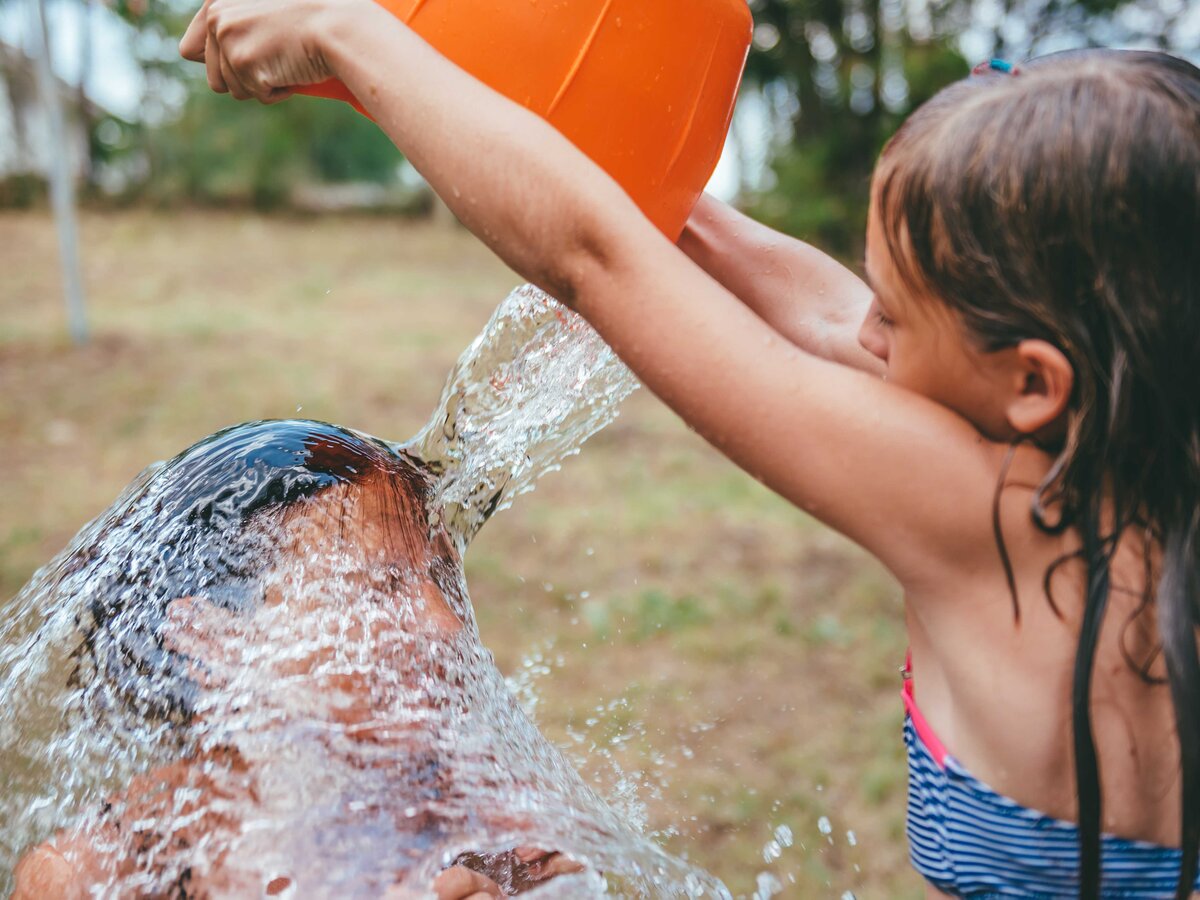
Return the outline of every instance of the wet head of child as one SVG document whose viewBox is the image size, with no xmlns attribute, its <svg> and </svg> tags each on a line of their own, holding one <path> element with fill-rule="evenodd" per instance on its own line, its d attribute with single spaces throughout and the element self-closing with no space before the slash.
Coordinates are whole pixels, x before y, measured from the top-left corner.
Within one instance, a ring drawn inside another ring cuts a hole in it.
<svg viewBox="0 0 1200 900">
<path fill-rule="evenodd" d="M 340 77 L 463 221 L 517 271 L 584 315 L 655 393 L 731 459 L 784 496 L 876 554 L 904 586 L 911 655 L 906 689 L 911 858 L 935 895 L 1188 897 L 1194 888 L 1200 831 L 1200 671 L 1195 634 L 1200 615 L 1200 252 L 1200 70 L 1182 60 L 1156 52 L 1085 51 L 980 69 L 915 111 L 884 150 L 873 179 L 865 269 L 870 287 L 817 249 L 758 226 L 710 198 L 702 200 L 677 246 L 655 231 L 615 183 L 540 119 L 476 82 L 367 0 L 215 0 L 184 53 L 207 62 L 213 88 L 275 101 L 293 72 Z"/>
</svg>

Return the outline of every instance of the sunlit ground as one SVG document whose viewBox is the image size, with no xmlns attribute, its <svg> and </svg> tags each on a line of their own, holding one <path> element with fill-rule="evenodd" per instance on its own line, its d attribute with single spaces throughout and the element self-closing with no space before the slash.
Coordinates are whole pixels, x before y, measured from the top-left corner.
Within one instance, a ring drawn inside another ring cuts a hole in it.
<svg viewBox="0 0 1200 900">
<path fill-rule="evenodd" d="M 898 674 L 905 644 L 898 589 L 874 560 L 794 510 L 719 457 L 644 391 L 638 393 L 611 428 L 486 527 L 467 557 L 468 576 L 485 640 L 506 673 L 533 680 L 536 719 L 547 734 L 594 775 L 603 794 L 616 789 L 612 759 L 639 780 L 650 823 L 669 845 L 722 877 L 737 895 L 752 894 L 758 873 L 773 873 L 794 897 L 919 897 L 920 885 L 905 863 L 903 762 Z M 397 440 L 415 433 L 433 407 L 446 372 L 516 279 L 466 234 L 378 218 L 268 219 L 232 214 L 136 213 L 85 216 L 82 237 L 93 342 L 78 350 L 65 339 L 54 232 L 45 214 L 0 214 L 0 597 L 8 597 L 141 469 L 221 427 L 248 419 L 301 416 L 327 420 Z M 773 830 L 785 824 L 795 836 L 792 847 L 771 848 Z"/>
</svg>

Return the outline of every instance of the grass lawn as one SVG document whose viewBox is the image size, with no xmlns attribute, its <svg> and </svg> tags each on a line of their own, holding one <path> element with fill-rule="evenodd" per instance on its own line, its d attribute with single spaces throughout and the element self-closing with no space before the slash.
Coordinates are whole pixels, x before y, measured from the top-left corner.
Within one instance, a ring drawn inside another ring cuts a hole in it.
<svg viewBox="0 0 1200 900">
<path fill-rule="evenodd" d="M 485 528 L 467 556 L 467 573 L 485 642 L 528 694 L 538 723 L 611 797 L 636 787 L 653 829 L 672 849 L 700 862 L 739 895 L 753 894 L 756 874 L 770 871 L 793 897 L 917 898 L 922 887 L 907 867 L 903 835 L 904 771 L 897 669 L 905 643 L 898 589 L 877 563 L 735 470 L 645 392 L 636 394 L 612 426 Z M 0 213 L 0 597 L 9 598 L 84 522 L 103 510 L 142 467 L 221 427 L 249 419 L 301 416 L 336 422 L 392 439 L 410 437 L 430 414 L 448 368 L 517 279 L 466 234 L 382 218 L 262 218 L 234 213 L 130 213 L 85 215 L 81 228 L 93 341 L 78 350 L 66 338 L 52 222 L 42 213 Z M 770 847 L 774 828 L 785 824 L 795 836 L 792 847 Z"/>
</svg>

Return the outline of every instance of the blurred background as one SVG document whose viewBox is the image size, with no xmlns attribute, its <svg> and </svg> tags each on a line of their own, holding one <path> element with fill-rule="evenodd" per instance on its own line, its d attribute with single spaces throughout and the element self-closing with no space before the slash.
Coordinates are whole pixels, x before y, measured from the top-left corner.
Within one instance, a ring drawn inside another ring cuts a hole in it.
<svg viewBox="0 0 1200 900">
<path fill-rule="evenodd" d="M 142 468 L 235 421 L 298 416 L 328 420 L 397 440 L 415 433 L 432 409 L 448 368 L 517 279 L 460 229 L 372 124 L 341 104 L 300 98 L 270 109 L 209 94 L 200 67 L 180 62 L 175 48 L 194 7 L 164 0 L 0 0 L 0 598 L 8 598 Z M 650 397 L 640 393 L 585 451 L 485 528 L 466 562 L 485 641 L 540 725 L 608 793 L 644 805 L 648 830 L 722 877 L 737 896 L 920 897 L 922 888 L 905 863 L 898 667 L 905 649 L 900 597 L 886 573 L 857 549 L 808 520 L 717 456 Z M 767 222 L 829 250 L 855 268 L 861 256 L 869 172 L 879 148 L 909 110 L 979 61 L 1088 45 L 1159 46 L 1196 60 L 1200 49 L 1200 4 L 1192 0 L 754 0 L 754 44 L 726 153 L 709 189 Z"/>
</svg>

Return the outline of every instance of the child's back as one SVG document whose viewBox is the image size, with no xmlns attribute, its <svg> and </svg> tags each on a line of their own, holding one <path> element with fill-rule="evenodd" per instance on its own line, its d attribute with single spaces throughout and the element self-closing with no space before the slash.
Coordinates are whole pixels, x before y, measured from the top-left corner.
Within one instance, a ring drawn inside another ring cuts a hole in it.
<svg viewBox="0 0 1200 900">
<path fill-rule="evenodd" d="M 1072 743 L 1072 678 L 1084 603 L 1086 570 L 1078 555 L 1082 545 L 1076 533 L 1046 534 L 1029 520 L 1030 489 L 1009 485 L 1003 496 L 1001 521 L 1013 568 L 1021 618 L 1016 619 L 1009 585 L 999 564 L 969 577 L 957 577 L 924 596 L 909 598 L 908 622 L 914 689 L 920 708 L 948 751 L 971 773 L 1003 795 L 1058 819 L 1078 822 Z M 1172 847 L 1179 847 L 1179 754 L 1171 697 L 1160 651 L 1155 610 L 1142 601 L 1146 585 L 1144 534 L 1126 534 L 1112 562 L 1113 594 L 1097 646 L 1092 715 L 1104 796 L 1104 832 Z M 1026 446 L 1017 451 L 1009 480 L 1034 485 L 1043 479 L 1052 461 L 1044 452 Z M 1050 582 L 1057 611 L 1046 601 L 1043 586 L 1048 571 L 1057 566 Z"/>
</svg>

